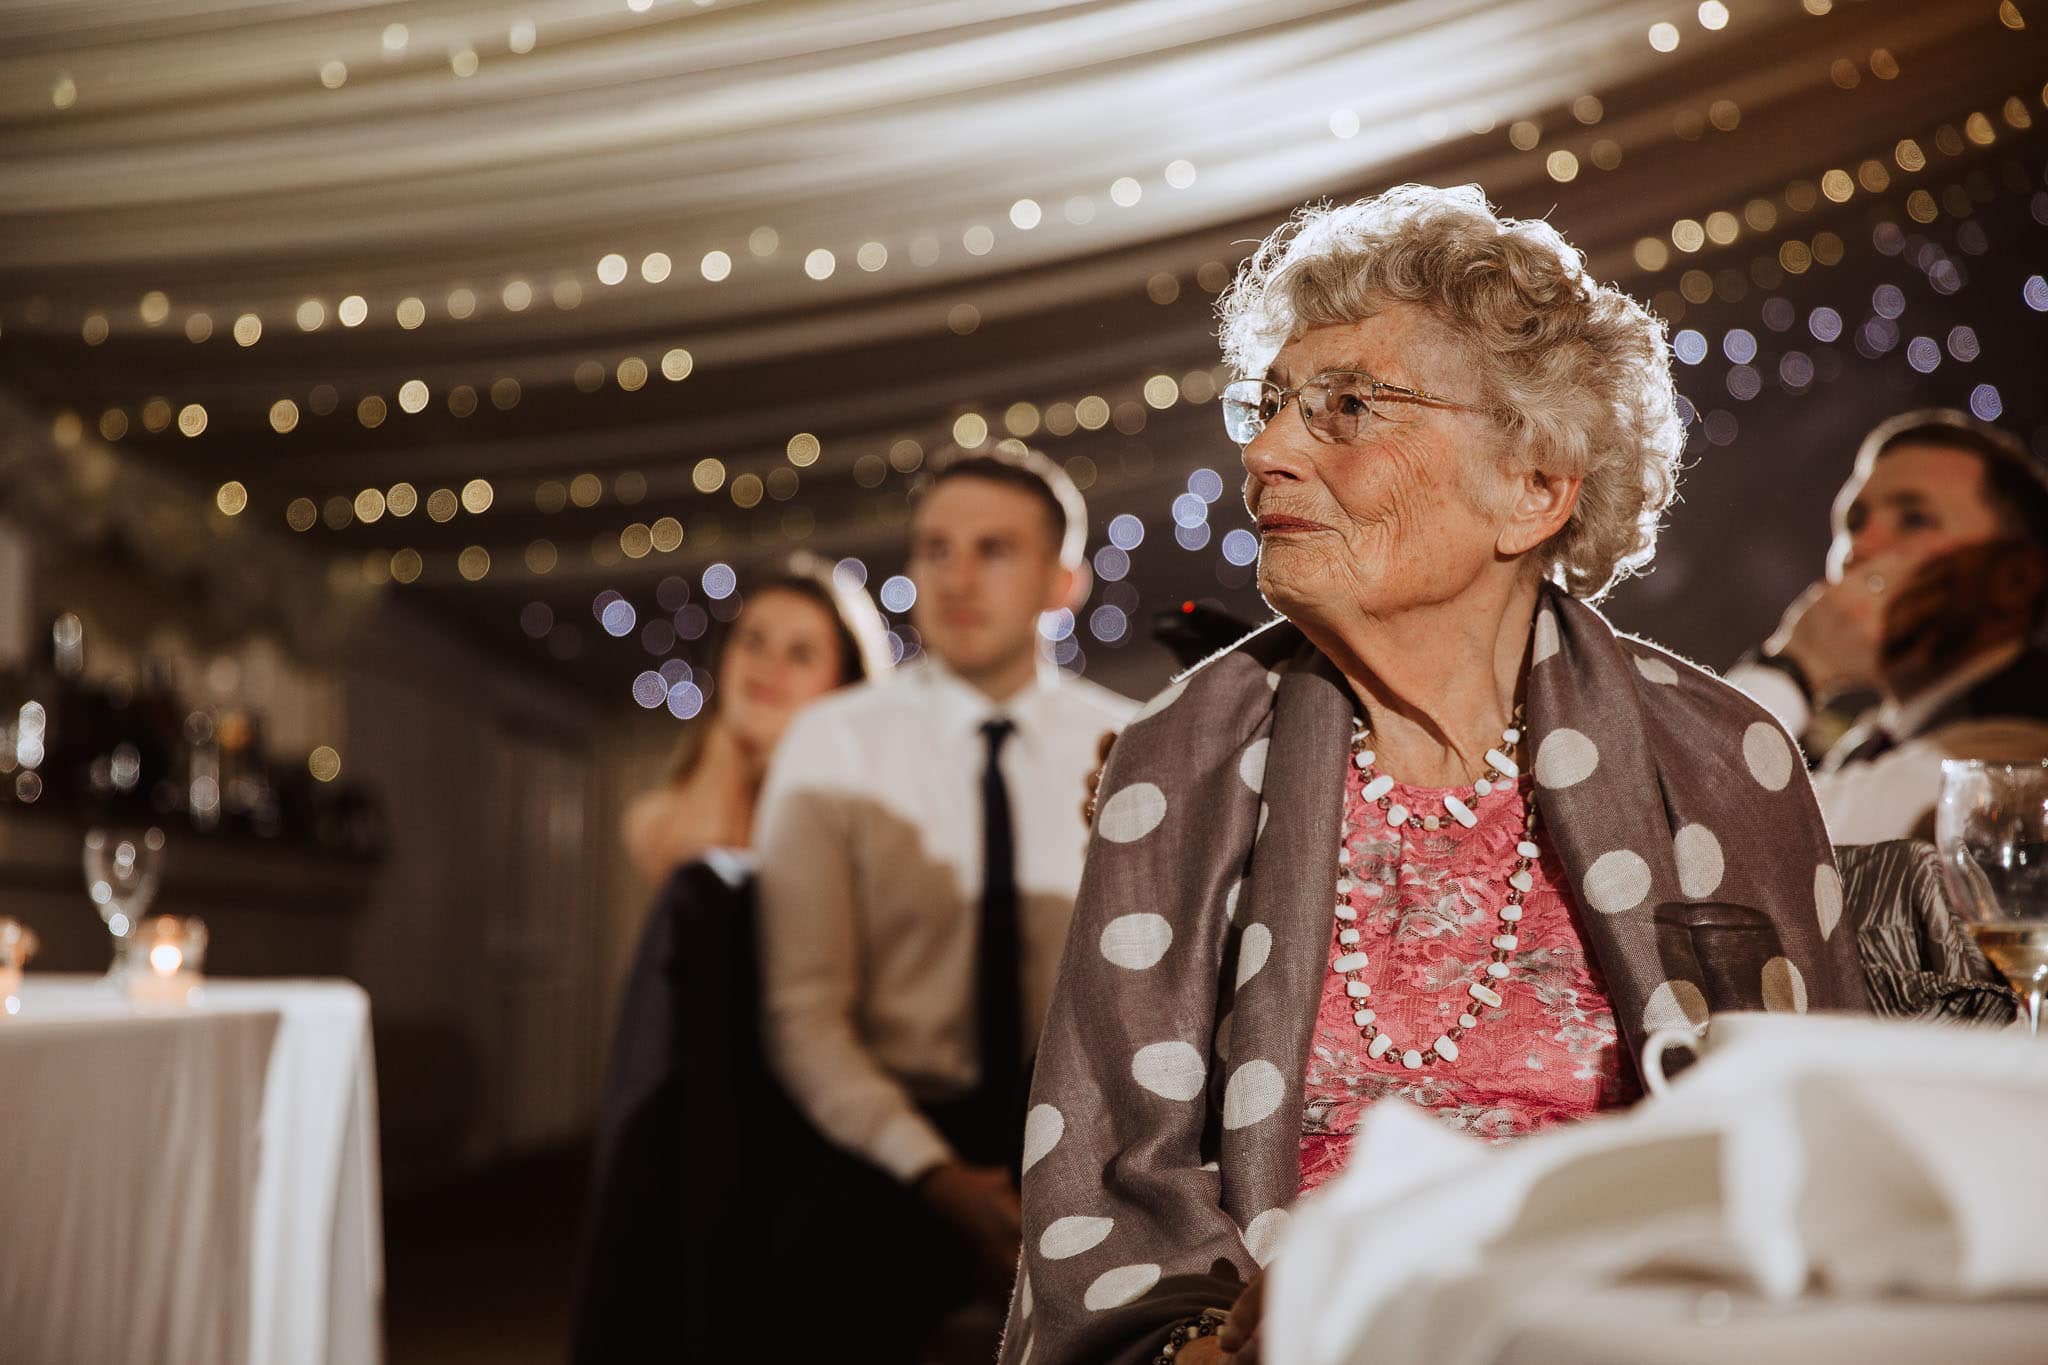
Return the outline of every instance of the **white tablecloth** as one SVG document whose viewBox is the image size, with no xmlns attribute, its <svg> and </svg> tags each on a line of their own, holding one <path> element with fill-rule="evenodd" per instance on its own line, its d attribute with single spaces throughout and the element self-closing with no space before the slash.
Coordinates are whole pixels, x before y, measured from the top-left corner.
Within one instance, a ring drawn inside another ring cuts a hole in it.
<svg viewBox="0 0 2048 1365">
<path fill-rule="evenodd" d="M 312 1365 L 373 1365 L 381 1359 L 382 1240 L 368 997 L 342 981 L 210 981 L 190 1008 L 139 1010 L 92 978 L 29 974 L 14 1015 L 0 1017 L 0 1360 L 10 1365 Z"/>
</svg>

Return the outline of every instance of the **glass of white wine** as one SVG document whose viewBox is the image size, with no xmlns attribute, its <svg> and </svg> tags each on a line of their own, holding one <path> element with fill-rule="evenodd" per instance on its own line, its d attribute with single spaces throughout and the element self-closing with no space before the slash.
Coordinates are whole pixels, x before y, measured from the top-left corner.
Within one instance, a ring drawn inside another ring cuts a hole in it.
<svg viewBox="0 0 2048 1365">
<path fill-rule="evenodd" d="M 1985 955 L 2006 977 L 2026 1005 L 2029 1026 L 2037 1035 L 2048 981 L 2048 761 L 2002 763 L 1979 760 L 1945 760 L 1936 817 L 1936 839 L 1951 900 Z"/>
</svg>

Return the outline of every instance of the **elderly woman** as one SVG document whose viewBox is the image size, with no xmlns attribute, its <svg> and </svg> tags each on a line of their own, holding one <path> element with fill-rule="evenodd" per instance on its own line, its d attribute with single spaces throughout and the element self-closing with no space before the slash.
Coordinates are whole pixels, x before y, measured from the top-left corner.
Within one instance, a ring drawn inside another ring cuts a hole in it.
<svg viewBox="0 0 2048 1365">
<path fill-rule="evenodd" d="M 1462 1131 L 1503 1139 L 1628 1103 L 1639 1093 L 1631 1059 L 1647 1032 L 1728 1008 L 1857 1008 L 1865 997 L 1828 842 L 1803 769 L 1780 726 L 1733 689 L 1668 653 L 1617 633 L 1588 604 L 1650 560 L 1659 516 L 1673 496 L 1682 438 L 1661 324 L 1630 298 L 1589 278 L 1582 259 L 1548 224 L 1496 218 L 1478 190 L 1406 186 L 1346 207 L 1305 210 L 1257 250 L 1222 303 L 1223 347 L 1242 374 L 1222 402 L 1261 539 L 1260 590 L 1284 617 L 1167 687 L 1122 735 L 1103 774 L 1097 827 L 1038 1063 L 1024 1145 L 1024 1253 L 1002 1356 L 1006 1365 L 1257 1359 L 1258 1278 L 1300 1194 L 1337 1169 L 1366 1108 L 1390 1097 L 1421 1105 Z"/>
</svg>

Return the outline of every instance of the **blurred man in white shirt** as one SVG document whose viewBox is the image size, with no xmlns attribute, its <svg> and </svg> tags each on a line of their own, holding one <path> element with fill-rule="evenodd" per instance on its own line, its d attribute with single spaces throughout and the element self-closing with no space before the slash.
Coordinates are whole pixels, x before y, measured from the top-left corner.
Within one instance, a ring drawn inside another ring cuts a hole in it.
<svg viewBox="0 0 2048 1365">
<path fill-rule="evenodd" d="M 1100 741 L 1136 709 L 1126 699 L 1055 669 L 1038 630 L 1042 614 L 1075 605 L 1084 593 L 1085 504 L 1067 476 L 1041 455 L 961 457 L 934 476 L 914 514 L 909 573 L 918 591 L 912 614 L 928 658 L 884 682 L 843 691 L 800 714 L 778 750 L 763 793 L 758 838 L 766 1029 L 771 1060 L 785 1087 L 821 1133 L 865 1168 L 822 1195 L 826 1228 L 862 1220 L 868 1234 L 846 1252 L 897 1264 L 861 1268 L 895 1274 L 886 1340 L 870 1340 L 871 1359 L 891 1359 L 949 1296 L 930 1292 L 931 1256 L 1006 1290 L 1018 1250 L 1019 1204 L 1013 1169 L 1019 1155 L 1025 1082 L 1078 887 L 1086 836 L 1079 802 Z"/>
<path fill-rule="evenodd" d="M 1894 417 L 1870 433 L 1836 502 L 1825 576 L 1797 599 L 1757 657 L 1732 669 L 1727 678 L 1773 711 L 1819 762 L 1813 782 L 1832 836 L 1839 844 L 1931 835 L 1943 758 L 2032 759 L 2048 757 L 2048 653 L 2038 645 L 2048 590 L 2048 474 L 2011 435 L 1953 410 L 1929 409 Z"/>
</svg>

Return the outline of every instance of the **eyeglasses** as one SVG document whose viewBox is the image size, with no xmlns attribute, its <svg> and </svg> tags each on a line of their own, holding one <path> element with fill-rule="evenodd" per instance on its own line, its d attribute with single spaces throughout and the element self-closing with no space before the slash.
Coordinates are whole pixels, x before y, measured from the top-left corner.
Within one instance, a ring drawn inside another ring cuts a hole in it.
<svg viewBox="0 0 2048 1365">
<path fill-rule="evenodd" d="M 1264 380 L 1242 379 L 1225 386 L 1220 395 L 1226 430 L 1233 441 L 1243 447 L 1257 437 L 1290 399 L 1294 399 L 1309 432 L 1325 443 L 1351 444 L 1367 437 L 1380 425 L 1397 426 L 1422 421 L 1431 405 L 1475 412 L 1485 409 L 1412 388 L 1387 383 L 1363 372 L 1334 371 L 1321 374 L 1290 390 Z"/>
</svg>

